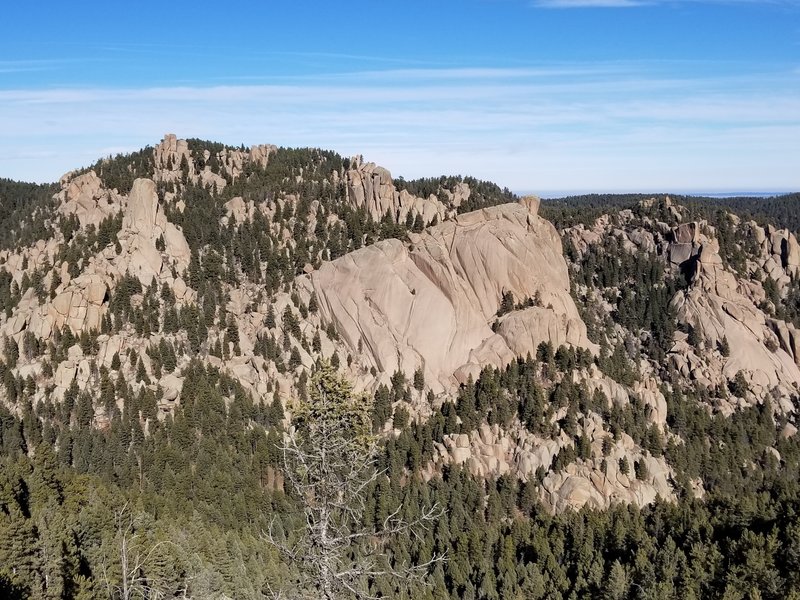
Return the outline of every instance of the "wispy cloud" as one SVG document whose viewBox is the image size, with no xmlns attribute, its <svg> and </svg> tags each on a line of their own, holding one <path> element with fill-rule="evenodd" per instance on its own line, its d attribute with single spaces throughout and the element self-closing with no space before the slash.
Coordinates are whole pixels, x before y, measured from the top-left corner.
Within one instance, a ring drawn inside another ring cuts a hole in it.
<svg viewBox="0 0 800 600">
<path fill-rule="evenodd" d="M 731 188 L 800 187 L 796 166 L 800 161 L 800 99 L 794 65 L 768 71 L 733 65 L 703 65 L 695 77 L 687 77 L 685 69 L 661 63 L 539 64 L 520 68 L 403 69 L 299 79 L 280 84 L 134 88 L 34 89 L 0 90 L 0 176 L 54 181 L 60 174 L 108 154 L 156 143 L 165 132 L 238 144 L 275 143 L 280 145 L 329 147 L 346 155 L 359 153 L 407 177 L 466 172 L 517 189 L 625 189 L 726 186 Z"/>
<path fill-rule="evenodd" d="M 29 72 L 33 72 L 49 70 L 65 64 L 72 61 L 58 59 L 45 59 L 41 60 L 0 60 L 0 74 L 22 73 Z"/>
</svg>

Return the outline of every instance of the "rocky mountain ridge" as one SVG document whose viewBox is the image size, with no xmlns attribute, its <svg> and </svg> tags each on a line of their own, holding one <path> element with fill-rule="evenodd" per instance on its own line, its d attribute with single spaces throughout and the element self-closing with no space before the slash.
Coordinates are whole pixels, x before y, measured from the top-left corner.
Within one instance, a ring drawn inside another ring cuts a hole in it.
<svg viewBox="0 0 800 600">
<path fill-rule="evenodd" d="M 684 222 L 682 207 L 673 205 L 667 198 L 658 209 L 674 217 L 672 225 L 646 217 L 642 219 L 629 210 L 619 212 L 617 228 L 607 216 L 599 218 L 590 229 L 580 225 L 565 232 L 580 254 L 593 245 L 602 245 L 609 236 L 616 237 L 625 251 L 657 254 L 675 272 L 686 278 L 687 286 L 674 294 L 670 301 L 679 328 L 667 353 L 670 367 L 683 378 L 707 390 L 725 389 L 740 374 L 747 385 L 750 401 L 760 401 L 769 396 L 780 402 L 784 411 L 793 412 L 799 373 L 795 349 L 796 325 L 775 316 L 775 305 L 786 299 L 797 276 L 797 263 L 800 258 L 795 235 L 786 229 L 778 230 L 769 225 L 765 228 L 753 221 L 743 222 L 729 215 L 742 235 L 747 257 L 738 257 L 742 264 L 739 272 L 723 260 L 716 229 L 705 220 Z M 718 398 L 720 407 L 729 412 L 734 407 L 723 398 Z M 642 207 L 649 212 L 655 207 L 650 201 Z"/>
<path fill-rule="evenodd" d="M 665 394 L 699 388 L 703 407 L 727 415 L 768 401 L 785 435 L 793 435 L 799 380 L 796 324 L 782 317 L 791 307 L 800 259 L 795 234 L 726 216 L 716 227 L 666 199 L 651 201 L 558 231 L 542 215 L 537 198 L 508 203 L 489 186 L 453 181 L 423 198 L 395 185 L 388 171 L 357 158 L 348 161 L 320 151 L 293 152 L 271 146 L 232 149 L 169 136 L 131 162 L 100 161 L 94 168 L 62 177 L 51 218 L 56 234 L 27 247 L 0 251 L 5 296 L 0 328 L 5 339 L 3 403 L 16 412 L 90 396 L 91 420 L 98 428 L 109 427 L 135 395 L 145 431 L 180 408 L 187 375 L 197 362 L 223 373 L 258 403 L 279 403 L 289 412 L 319 357 L 333 361 L 358 388 L 376 398 L 394 386 L 389 407 L 375 412 L 376 428 L 390 438 L 404 435 L 403 412 L 418 425 L 444 414 L 465 387 L 526 360 L 536 361 L 537 383 L 548 397 L 536 422 L 517 413 L 498 418 L 491 407 L 473 427 L 464 412 L 432 443 L 425 468 L 430 474 L 443 465 L 464 465 L 476 476 L 491 478 L 510 473 L 524 481 L 537 481 L 540 500 L 553 511 L 627 501 L 638 505 L 675 497 L 679 476 L 663 453 L 683 439 L 672 431 Z M 619 267 L 626 256 L 656 273 L 652 290 L 635 286 L 637 274 Z M 691 476 L 688 484 L 702 496 L 703 480 Z M 472 212 L 458 212 L 477 201 L 481 206 Z M 641 431 L 624 431 L 626 418 Z M 637 318 L 621 318 L 636 305 Z"/>
</svg>

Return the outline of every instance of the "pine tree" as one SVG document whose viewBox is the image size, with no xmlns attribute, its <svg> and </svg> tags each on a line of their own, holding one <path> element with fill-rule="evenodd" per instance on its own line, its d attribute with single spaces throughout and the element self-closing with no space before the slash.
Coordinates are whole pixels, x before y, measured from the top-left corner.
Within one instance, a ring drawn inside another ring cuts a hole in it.
<svg viewBox="0 0 800 600">
<path fill-rule="evenodd" d="M 77 410 L 77 423 L 79 427 L 88 428 L 91 424 L 94 418 L 94 409 L 91 396 L 89 393 L 85 392 L 79 395 Z"/>
<path fill-rule="evenodd" d="M 726 358 L 730 356 L 730 346 L 727 337 L 723 336 L 719 343 L 719 349 L 722 356 Z"/>
<path fill-rule="evenodd" d="M 629 585 L 627 575 L 625 569 L 617 559 L 612 564 L 607 579 L 603 588 L 603 596 L 604 600 L 621 600 L 627 597 Z"/>
<path fill-rule="evenodd" d="M 424 373 L 421 367 L 415 371 L 413 379 L 413 384 L 415 389 L 419 391 L 423 390 L 425 386 L 425 380 Z"/>
</svg>

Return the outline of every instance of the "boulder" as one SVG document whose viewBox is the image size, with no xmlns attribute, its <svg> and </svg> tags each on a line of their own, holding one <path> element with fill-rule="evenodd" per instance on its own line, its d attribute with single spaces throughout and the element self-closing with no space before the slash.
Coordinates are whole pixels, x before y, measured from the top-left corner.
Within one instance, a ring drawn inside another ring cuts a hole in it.
<svg viewBox="0 0 800 600">
<path fill-rule="evenodd" d="M 673 229 L 672 232 L 674 241 L 679 244 L 691 244 L 697 241 L 698 227 L 698 223 L 694 222 L 688 222 L 680 225 Z"/>
<path fill-rule="evenodd" d="M 172 373 L 163 376 L 159 382 L 159 384 L 163 390 L 164 394 L 163 395 L 164 400 L 171 401 L 177 400 L 182 390 L 183 383 L 183 379 Z"/>
<path fill-rule="evenodd" d="M 77 372 L 77 368 L 74 362 L 70 361 L 64 361 L 59 364 L 54 376 L 53 382 L 56 387 L 61 389 L 62 391 L 67 389 L 75 378 Z"/>
<path fill-rule="evenodd" d="M 716 239 L 712 239 L 702 244 L 699 256 L 699 261 L 706 265 L 722 265 L 722 260 L 719 254 L 719 243 Z"/>
<path fill-rule="evenodd" d="M 247 206 L 241 196 L 236 196 L 224 204 L 228 218 L 232 217 L 236 223 L 243 223 L 247 219 L 248 213 Z"/>
<path fill-rule="evenodd" d="M 797 434 L 798 430 L 796 426 L 788 422 L 781 431 L 781 435 L 784 439 L 793 437 Z"/>
<path fill-rule="evenodd" d="M 172 288 L 172 290 L 178 300 L 182 300 L 186 294 L 187 289 L 187 285 L 181 277 L 177 277 L 174 281 Z"/>
<path fill-rule="evenodd" d="M 640 228 L 632 231 L 628 235 L 632 243 L 636 245 L 638 250 L 651 253 L 655 252 L 657 248 L 653 234 L 650 232 Z"/>
<path fill-rule="evenodd" d="M 692 243 L 675 243 L 670 245 L 669 250 L 669 259 L 672 264 L 678 265 L 683 263 L 690 259 L 693 255 L 694 247 Z"/>
</svg>

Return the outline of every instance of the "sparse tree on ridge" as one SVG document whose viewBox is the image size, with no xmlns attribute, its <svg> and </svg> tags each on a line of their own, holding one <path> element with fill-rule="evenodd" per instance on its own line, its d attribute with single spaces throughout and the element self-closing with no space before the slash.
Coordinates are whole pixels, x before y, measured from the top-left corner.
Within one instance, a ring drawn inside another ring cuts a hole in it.
<svg viewBox="0 0 800 600">
<path fill-rule="evenodd" d="M 296 589 L 273 592 L 276 598 L 318 599 L 333 600 L 341 598 L 372 598 L 368 584 L 377 577 L 389 577 L 402 586 L 422 579 L 432 566 L 444 558 L 437 555 L 422 564 L 405 566 L 392 564 L 383 550 L 390 538 L 410 535 L 434 523 L 440 513 L 438 505 L 422 512 L 418 518 L 408 522 L 400 517 L 400 507 L 396 507 L 377 529 L 363 527 L 363 517 L 369 487 L 386 475 L 377 469 L 378 438 L 372 434 L 369 403 L 364 396 L 354 396 L 351 384 L 335 372 L 330 363 L 324 363 L 312 379 L 309 402 L 299 402 L 294 411 L 293 426 L 286 436 L 282 447 L 284 467 L 288 485 L 301 502 L 306 524 L 287 539 L 297 540 L 290 544 L 277 539 L 271 529 L 268 538 L 302 574 Z"/>
</svg>

